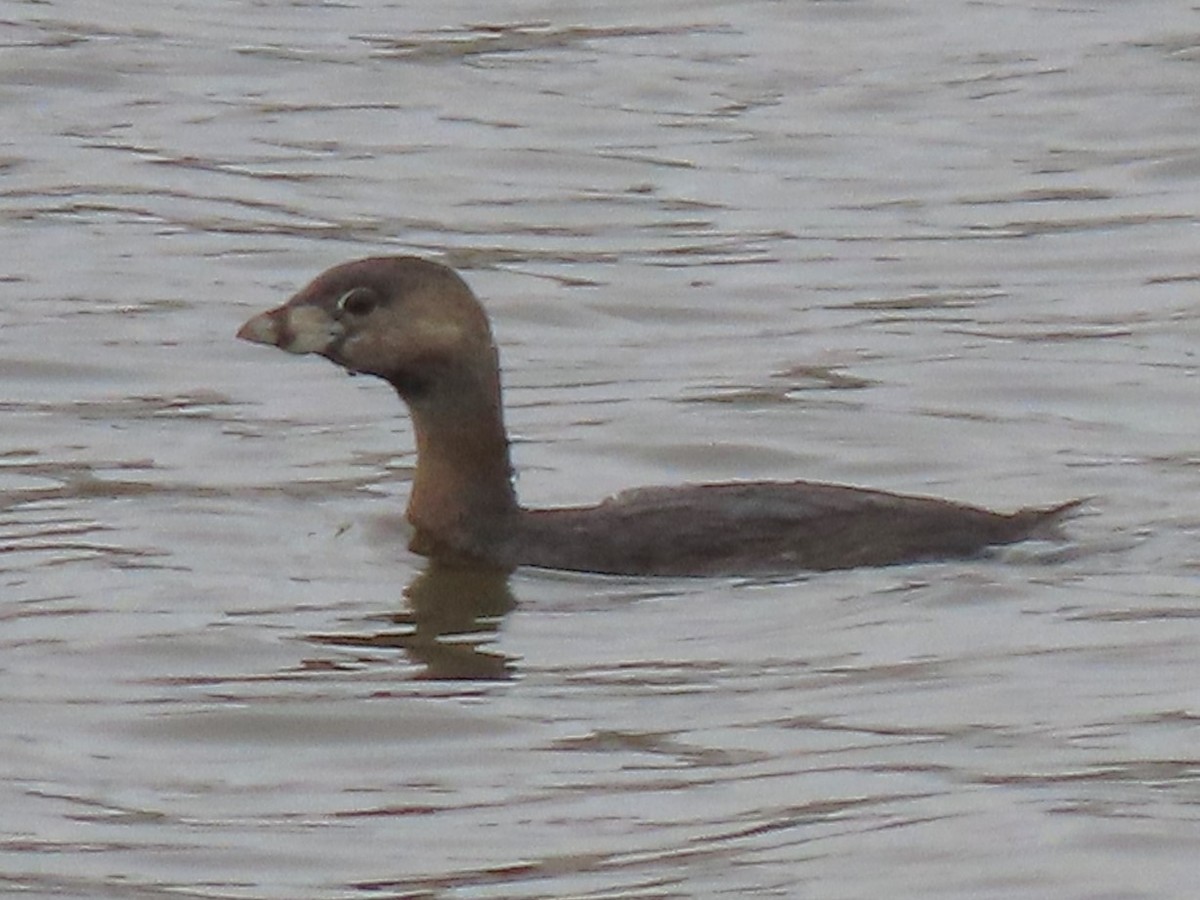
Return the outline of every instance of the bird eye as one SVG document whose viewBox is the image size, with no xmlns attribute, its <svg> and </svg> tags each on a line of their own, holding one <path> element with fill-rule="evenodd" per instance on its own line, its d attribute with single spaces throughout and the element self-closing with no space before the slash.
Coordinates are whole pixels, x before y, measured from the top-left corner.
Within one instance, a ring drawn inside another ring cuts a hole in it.
<svg viewBox="0 0 1200 900">
<path fill-rule="evenodd" d="M 336 303 L 337 311 L 357 316 L 365 315 L 371 312 L 377 304 L 377 297 L 374 291 L 365 287 L 356 287 L 343 294 Z"/>
</svg>

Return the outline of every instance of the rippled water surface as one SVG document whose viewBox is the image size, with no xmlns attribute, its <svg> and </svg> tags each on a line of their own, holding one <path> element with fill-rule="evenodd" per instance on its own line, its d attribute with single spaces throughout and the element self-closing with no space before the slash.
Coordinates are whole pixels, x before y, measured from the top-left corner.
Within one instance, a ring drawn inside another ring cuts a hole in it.
<svg viewBox="0 0 1200 900">
<path fill-rule="evenodd" d="M 0 409 L 0 891 L 22 897 L 155 898 L 1194 897 L 1200 829 L 1200 360 L 1200 17 L 1188 4 L 1061 2 L 370 3 L 9 1 L 0 17 Z M 488 304 L 502 346 L 520 492 L 530 504 L 580 503 L 631 485 L 739 478 L 816 478 L 933 494 L 1004 508 L 1093 497 L 1064 544 L 1027 544 L 987 559 L 764 581 L 616 579 L 521 571 L 508 580 L 430 574 L 405 548 L 401 513 L 413 462 L 410 426 L 387 386 L 233 340 L 238 325 L 336 261 L 392 251 L 427 254 L 458 267 Z"/>
</svg>

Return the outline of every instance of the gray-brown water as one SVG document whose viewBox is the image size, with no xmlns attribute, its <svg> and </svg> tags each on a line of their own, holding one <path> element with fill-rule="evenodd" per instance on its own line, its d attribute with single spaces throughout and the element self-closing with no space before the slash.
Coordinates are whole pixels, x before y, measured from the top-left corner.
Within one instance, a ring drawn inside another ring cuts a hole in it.
<svg viewBox="0 0 1200 900">
<path fill-rule="evenodd" d="M 7 2 L 0 23 L 0 275 L 0 891 L 22 897 L 163 898 L 1190 897 L 1200 870 L 1200 381 L 1200 18 L 1188 4 L 1063 2 L 339 3 Z M 1069 543 L 1023 545 L 990 559 L 771 580 L 618 580 L 522 571 L 505 582 L 423 576 L 398 523 L 413 459 L 407 421 L 385 385 L 232 340 L 236 326 L 335 262 L 385 252 L 421 252 L 458 266 L 489 306 L 503 350 L 520 491 L 532 505 L 584 502 L 631 485 L 739 478 L 816 478 L 939 495 L 1004 508 L 1093 496 Z"/>
</svg>

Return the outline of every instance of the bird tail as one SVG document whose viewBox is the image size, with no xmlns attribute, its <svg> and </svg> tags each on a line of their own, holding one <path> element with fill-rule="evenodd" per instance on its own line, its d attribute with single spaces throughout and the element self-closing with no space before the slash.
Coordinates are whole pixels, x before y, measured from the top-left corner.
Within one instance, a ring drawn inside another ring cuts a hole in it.
<svg viewBox="0 0 1200 900">
<path fill-rule="evenodd" d="M 1065 536 L 1061 527 L 1065 521 L 1077 513 L 1080 508 L 1091 501 L 1093 497 L 1082 497 L 1052 506 L 1026 509 L 1017 514 L 1026 518 L 1029 525 L 1028 537 L 1052 540 L 1064 540 Z"/>
</svg>

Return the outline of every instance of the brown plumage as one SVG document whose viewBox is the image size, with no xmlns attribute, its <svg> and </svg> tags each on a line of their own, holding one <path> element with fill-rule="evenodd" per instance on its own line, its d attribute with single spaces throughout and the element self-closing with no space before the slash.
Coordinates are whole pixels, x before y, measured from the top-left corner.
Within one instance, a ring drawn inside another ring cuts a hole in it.
<svg viewBox="0 0 1200 900">
<path fill-rule="evenodd" d="M 413 257 L 376 257 L 345 263 L 323 273 L 282 306 L 249 319 L 237 333 L 240 338 L 298 353 L 317 353 L 353 372 L 373 374 L 390 382 L 410 409 L 417 446 L 417 467 L 406 515 L 416 530 L 410 548 L 442 564 L 510 569 L 521 565 L 612 574 L 655 575 L 772 574 L 890 564 L 976 555 L 991 545 L 1014 543 L 1049 529 L 1080 501 L 1006 514 L 937 499 L 810 482 L 755 482 L 646 488 L 628 491 L 590 507 L 526 510 L 517 503 L 503 418 L 498 357 L 486 314 L 462 278 L 443 265 Z"/>
</svg>

